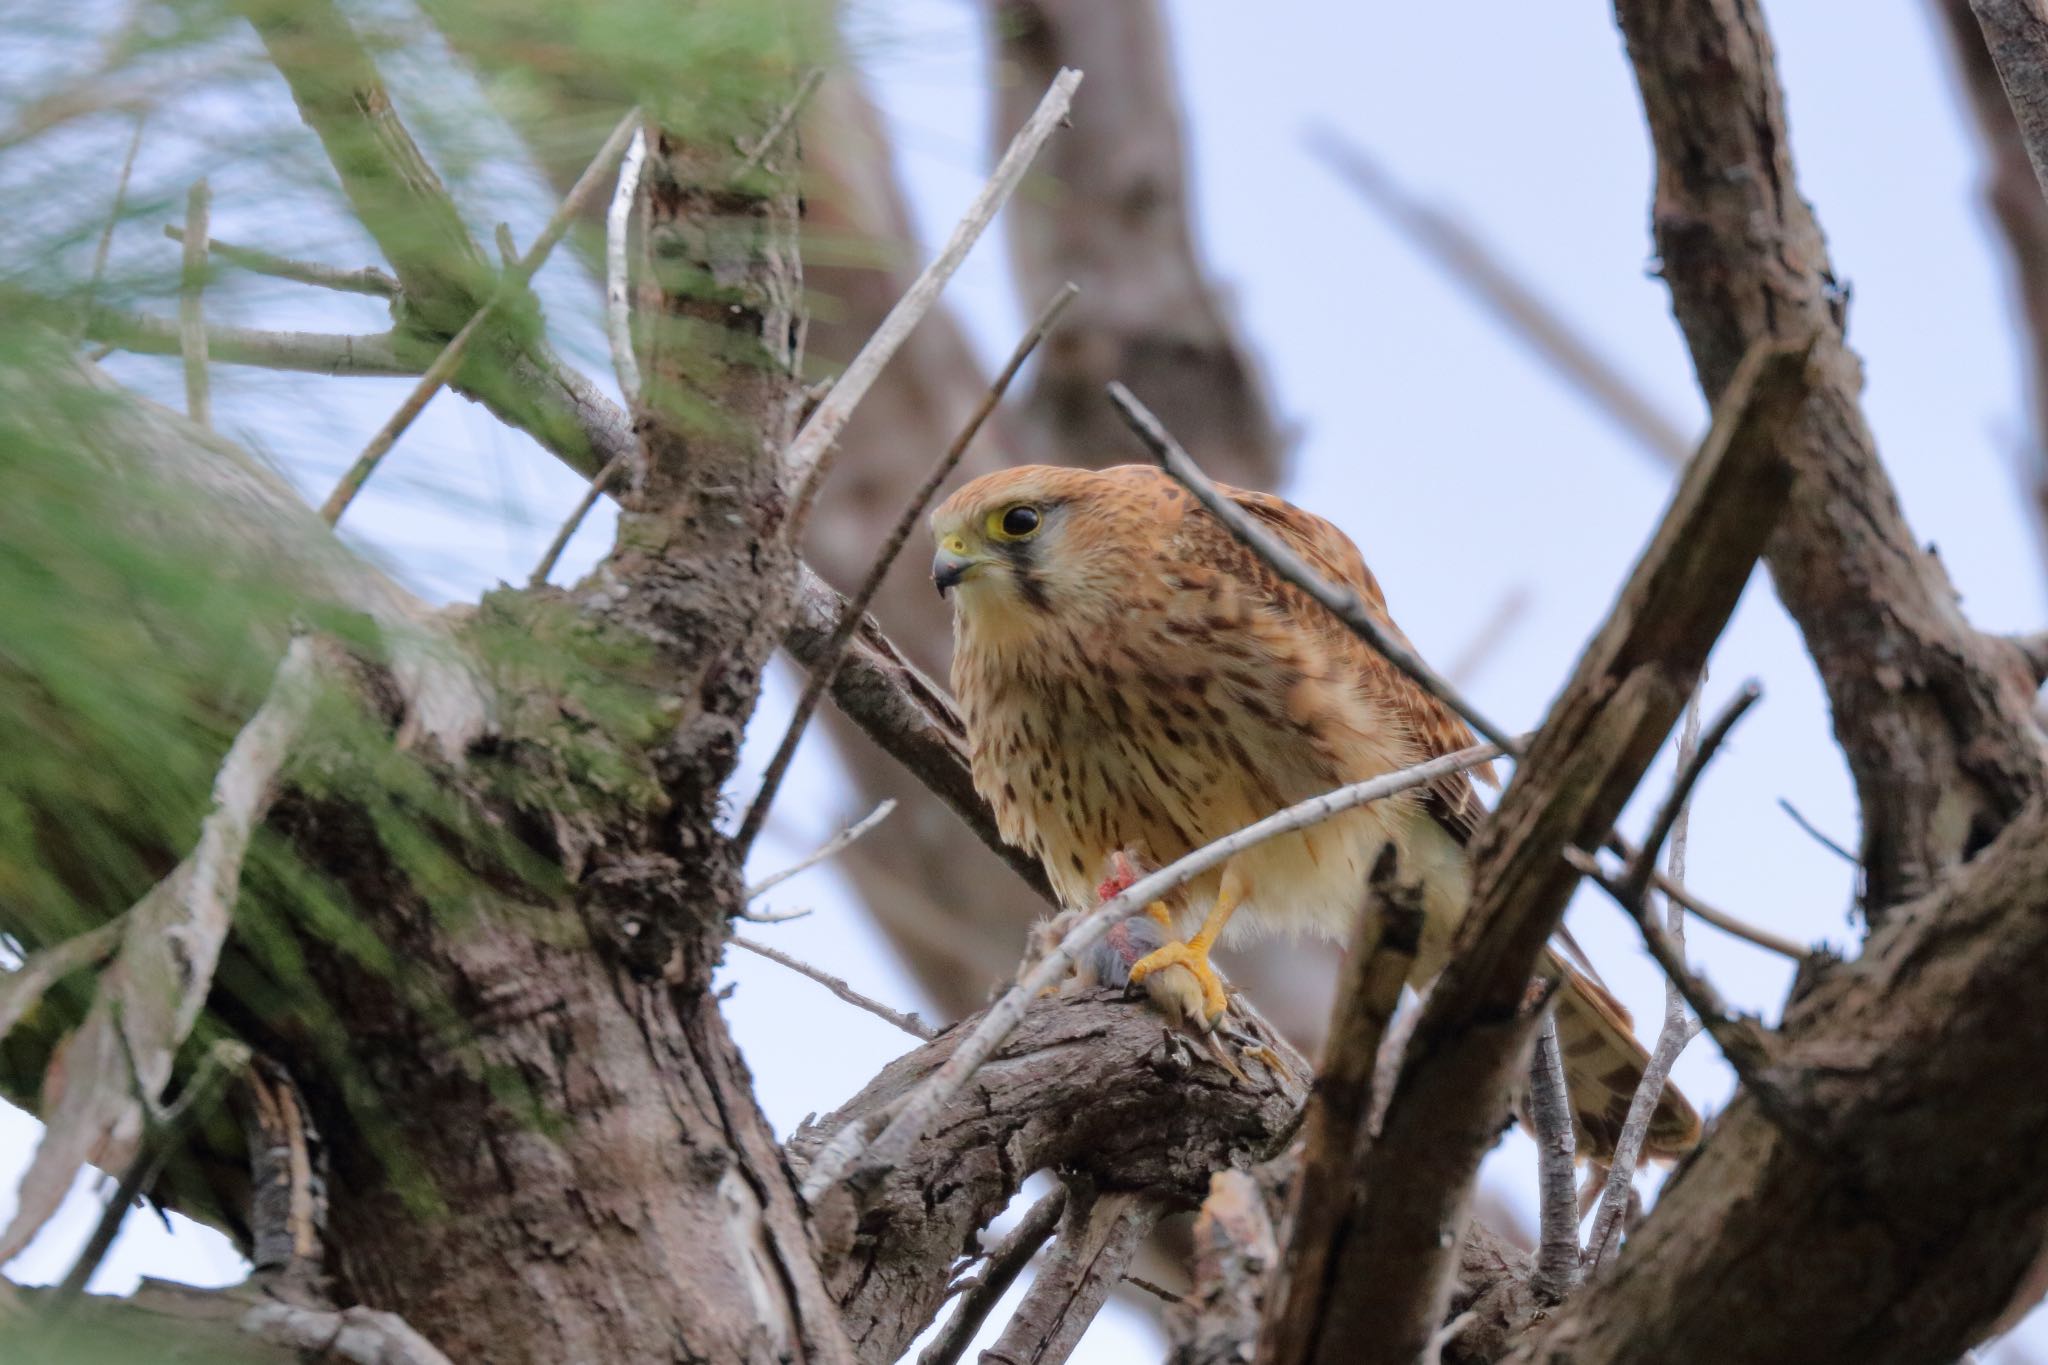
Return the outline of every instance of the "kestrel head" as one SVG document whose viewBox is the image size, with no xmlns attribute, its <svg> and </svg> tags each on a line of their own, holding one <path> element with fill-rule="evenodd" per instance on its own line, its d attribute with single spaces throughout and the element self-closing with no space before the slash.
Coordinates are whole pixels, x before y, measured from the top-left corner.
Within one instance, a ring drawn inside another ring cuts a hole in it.
<svg viewBox="0 0 2048 1365">
<path fill-rule="evenodd" d="M 1161 475 L 1145 467 L 1129 466 L 1099 471 L 1043 466 L 1023 466 L 982 476 L 962 487 L 931 515 L 936 545 L 932 577 L 941 594 L 952 596 L 958 618 L 994 625 L 1002 621 L 1020 626 L 1056 616 L 1067 620 L 1113 608 L 1127 592 L 1144 537 L 1131 534 L 1130 517 L 1141 512 Z"/>
</svg>

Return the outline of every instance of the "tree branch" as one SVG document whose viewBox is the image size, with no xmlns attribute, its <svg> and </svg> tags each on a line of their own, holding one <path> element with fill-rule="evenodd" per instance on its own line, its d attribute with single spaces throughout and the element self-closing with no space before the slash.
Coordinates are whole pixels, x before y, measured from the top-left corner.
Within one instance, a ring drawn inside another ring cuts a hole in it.
<svg viewBox="0 0 2048 1365">
<path fill-rule="evenodd" d="M 881 371 L 919 321 L 936 302 L 946 283 L 1025 175 L 1038 152 L 1063 121 L 1083 73 L 1065 69 L 1054 78 L 1033 117 L 1020 130 L 944 246 L 882 322 L 799 431 L 786 456 L 795 495 L 791 523 L 800 530 L 806 523 L 810 507 L 834 464 L 838 434 Z"/>
<path fill-rule="evenodd" d="M 837 997 L 887 1022 L 922 1041 L 930 1041 L 938 1032 L 913 1012 L 905 1014 L 855 990 L 843 980 L 770 946 L 735 935 L 728 940 L 731 944 L 788 968 L 824 986 Z"/>
<path fill-rule="evenodd" d="M 1520 1008 L 1538 956 L 1579 879 L 1557 852 L 1581 840 L 1602 838 L 1677 718 L 1711 646 L 1747 580 L 1784 494 L 1787 473 L 1776 451 L 1782 430 L 1807 395 L 1807 350 L 1761 347 L 1749 358 L 1604 626 L 1586 650 L 1473 849 L 1473 895 L 1447 966 L 1423 1010 L 1379 1137 L 1359 1161 L 1352 1189 L 1367 1192 L 1336 1232 L 1326 1253 L 1334 1270 L 1288 1351 L 1268 1357 L 1278 1365 L 1315 1361 L 1412 1363 L 1443 1319 L 1457 1242 L 1444 1231 L 1463 1228 L 1479 1157 L 1494 1140 L 1534 1020 Z"/>
<path fill-rule="evenodd" d="M 227 263 L 251 272 L 326 289 L 394 300 L 401 295 L 397 279 L 375 266 L 350 270 L 315 262 L 295 260 L 250 247 L 208 238 L 205 250 Z M 164 224 L 163 235 L 172 241 L 182 243 L 187 240 L 187 231 L 175 225 Z"/>
<path fill-rule="evenodd" d="M 1060 1365 L 1069 1357 L 1161 1214 L 1159 1203 L 1132 1192 L 1070 1192 L 1058 1237 L 1025 1297 L 995 1345 L 980 1357 L 984 1365 Z"/>
<path fill-rule="evenodd" d="M 1880 921 L 1891 904 L 1923 893 L 1999 829 L 2034 794 L 2048 788 L 2048 764 L 2032 714 L 2033 694 L 1961 615 L 1945 571 L 1908 528 L 1859 408 L 1860 364 L 1842 341 L 1847 297 L 1833 276 L 1818 224 L 1797 185 L 1770 38 L 1757 0 L 1618 0 L 1615 7 L 1644 102 L 1657 160 L 1653 221 L 1656 250 L 1704 392 L 1718 403 L 1742 355 L 1761 338 L 1814 343 L 1814 393 L 1785 437 L 1784 454 L 1794 473 L 1791 493 L 1767 558 L 1778 593 L 1805 636 L 1828 693 L 1836 733 L 1856 782 L 1862 817 L 1867 914 Z"/>
<path fill-rule="evenodd" d="M 814 1203 L 844 1176 L 858 1189 L 867 1189 L 893 1169 L 949 1100 L 999 1048 L 1036 996 L 1060 984 L 1077 959 L 1118 924 L 1195 877 L 1264 841 L 1320 822 L 1340 812 L 1428 784 L 1448 774 L 1473 768 L 1500 755 L 1497 746 L 1479 745 L 1299 802 L 1196 850 L 1141 878 L 1079 921 L 1048 954 L 1020 976 L 927 1083 L 906 1098 L 877 1137 L 868 1142 L 857 1128 L 846 1127 L 821 1151 L 804 1179 L 803 1196 Z"/>
<path fill-rule="evenodd" d="M 983 1268 L 965 1285 L 951 1317 L 918 1358 L 917 1365 L 956 1365 L 991 1311 L 1060 1224 L 1070 1194 L 1064 1182 L 1033 1205 L 1017 1225 L 987 1252 Z"/>
<path fill-rule="evenodd" d="M 1529 1111 L 1532 1131 L 1539 1150 L 1539 1247 L 1531 1288 L 1545 1303 L 1560 1303 L 1578 1285 L 1580 1253 L 1577 1227 L 1579 1218 L 1574 1179 L 1575 1151 L 1573 1119 L 1560 1052 L 1554 1014 L 1547 1011 L 1530 1060 Z"/>
</svg>

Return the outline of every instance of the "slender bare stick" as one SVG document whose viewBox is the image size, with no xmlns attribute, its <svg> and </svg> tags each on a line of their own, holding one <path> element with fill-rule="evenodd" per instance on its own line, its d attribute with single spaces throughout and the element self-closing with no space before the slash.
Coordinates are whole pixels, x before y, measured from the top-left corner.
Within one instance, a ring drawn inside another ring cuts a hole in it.
<svg viewBox="0 0 2048 1365">
<path fill-rule="evenodd" d="M 499 306 L 524 290 L 614 163 L 618 160 L 642 118 L 637 108 L 622 119 L 516 266 L 502 273 L 491 294 L 442 350 L 404 402 L 372 439 L 323 504 L 320 514 L 329 526 L 336 523 L 382 459 L 425 406 L 458 369 L 469 346 Z"/>
<path fill-rule="evenodd" d="M 797 490 L 790 524 L 792 536 L 800 534 L 814 500 L 835 459 L 839 433 L 890 358 L 935 303 L 948 280 L 1020 182 L 1041 148 L 1064 119 L 1083 73 L 1062 68 L 1031 117 L 1024 123 L 944 246 L 886 316 L 800 430 L 787 451 L 787 465 Z"/>
<path fill-rule="evenodd" d="M 211 429 L 208 375 L 208 343 L 202 300 L 207 270 L 207 228 L 210 206 L 210 188 L 203 177 L 192 186 L 187 199 L 186 234 L 182 257 L 179 310 L 181 343 L 188 415 L 197 425 Z"/>
<path fill-rule="evenodd" d="M 74 972 L 102 963 L 120 944 L 125 917 L 117 917 L 93 929 L 29 954 L 15 970 L 0 974 L 0 1040 L 4 1040 L 15 1024 L 39 1003 L 52 985 Z"/>
<path fill-rule="evenodd" d="M 97 243 L 81 316 L 81 330 L 89 327 L 109 260 L 113 237 L 124 213 L 128 189 L 148 118 L 147 112 L 137 114 L 132 135 L 118 176 L 109 216 Z"/>
<path fill-rule="evenodd" d="M 746 152 L 744 159 L 734 175 L 736 181 L 757 167 L 765 156 L 787 130 L 823 80 L 825 72 L 823 67 L 813 67 L 804 77 L 796 91 L 759 139 L 752 150 Z"/>
<path fill-rule="evenodd" d="M 1128 425 L 1171 476 L 1189 490 L 1203 506 L 1282 577 L 1317 600 L 1343 624 L 1417 684 L 1465 719 L 1479 734 L 1511 755 L 1518 753 L 1517 740 L 1490 721 L 1406 644 L 1397 639 L 1354 592 L 1328 581 L 1224 495 L 1146 407 L 1119 382 L 1108 384 L 1109 396 Z"/>
<path fill-rule="evenodd" d="M 841 999 L 866 1011 L 923 1041 L 931 1041 L 939 1032 L 914 1013 L 900 1012 L 855 990 L 843 980 L 790 955 L 761 943 L 734 935 L 729 941 L 734 945 L 795 971 L 824 986 Z"/>
<path fill-rule="evenodd" d="M 1678 771 L 1671 788 L 1653 817 L 1648 836 L 1623 872 L 1622 884 L 1635 898 L 1643 895 L 1651 882 L 1655 861 L 1666 839 L 1682 828 L 1688 813 L 1692 791 L 1705 767 L 1737 722 L 1761 696 L 1761 686 L 1753 679 L 1745 682 L 1703 735 L 1699 733 L 1696 704 L 1689 704 L 1681 736 Z M 1667 870 L 1667 879 L 1678 885 L 1682 874 Z M 1682 868 L 1682 853 L 1677 861 Z"/>
<path fill-rule="evenodd" d="M 885 799 L 864 817 L 841 831 L 814 851 L 787 867 L 746 888 L 745 899 L 750 902 L 792 877 L 833 857 L 876 827 L 896 809 L 897 803 L 894 799 Z"/>
<path fill-rule="evenodd" d="M 1851 851 L 1821 830 L 1785 797 L 1778 797 L 1777 804 L 1799 829 L 1826 849 L 1845 861 L 1851 866 L 1861 868 L 1860 859 Z"/>
<path fill-rule="evenodd" d="M 1675 883 L 1663 872 L 1653 872 L 1648 886 L 1704 921 L 1737 938 L 1796 962 L 1802 962 L 1812 955 L 1809 948 L 1738 917 L 1701 899 L 1688 889 Z M 1633 843 L 1617 831 L 1611 832 L 1603 846 L 1618 855 L 1626 866 L 1635 863 L 1639 851 Z M 1598 884 L 1620 903 L 1622 899 L 1619 878 L 1608 878 Z"/>
<path fill-rule="evenodd" d="M 616 187 L 606 216 L 606 319 L 608 339 L 621 392 L 629 406 L 638 398 L 642 385 L 633 344 L 628 251 L 632 213 L 644 167 L 646 152 L 645 128 L 636 129 L 623 157 Z"/>
<path fill-rule="evenodd" d="M 1003 398 L 1019 370 L 1079 291 L 1070 281 L 1055 294 L 1014 349 L 1008 362 L 990 385 L 967 422 L 912 495 L 861 586 L 848 603 L 820 657 L 810 668 L 810 677 L 734 841 L 738 856 L 743 859 L 759 832 L 812 714 L 835 678 L 846 649 L 894 563 L 942 483 L 953 472 L 985 422 Z"/>
<path fill-rule="evenodd" d="M 898 1163 L 941 1108 L 1008 1037 L 1034 999 L 1063 980 L 1076 959 L 1123 920 L 1197 876 L 1265 840 L 1319 823 L 1338 813 L 1485 763 L 1504 752 L 1498 745 L 1482 744 L 1318 796 L 1274 813 L 1142 877 L 1083 919 L 991 1006 L 973 1032 L 956 1047 L 944 1063 L 904 1099 L 887 1126 L 871 1143 L 864 1141 L 857 1124 L 840 1130 L 819 1152 L 803 1182 L 802 1193 L 812 1204 L 859 1163 L 858 1179 L 872 1179 Z"/>
<path fill-rule="evenodd" d="M 1070 1198 L 1057 1238 L 1017 1310 L 983 1361 L 1020 1365 L 1064 1365 L 1163 1212 L 1159 1199 L 1131 1191 L 1112 1191 L 1090 1197 L 1078 1192 Z"/>
<path fill-rule="evenodd" d="M 1655 1048 L 1634 1093 L 1617 1142 L 1585 1253 L 1585 1261 L 1596 1269 L 1609 1265 L 1618 1251 L 1635 1169 L 1671 1065 L 1700 1029 L 1700 1022 L 1688 1016 L 1678 982 L 1667 975 L 1665 1015 Z M 1701 687 L 1696 687 L 1687 707 L 1679 744 L 1679 774 L 1666 805 L 1672 815 L 1652 837 L 1661 840 L 1666 829 L 1671 840 L 1666 872 L 1672 882 L 1682 884 L 1685 875 L 1691 788 L 1713 747 L 1759 693 L 1753 681 L 1746 684 L 1703 739 L 1700 721 Z M 1674 902 L 1667 907 L 1667 934 L 1672 945 L 1682 954 L 1684 943 L 1684 909 Z M 1634 865 L 1625 874 L 1625 886 L 1639 902 L 1644 881 Z M 1654 859 L 1656 843 L 1646 842 L 1642 859 Z"/>
<path fill-rule="evenodd" d="M 962 1285 L 962 1296 L 951 1317 L 919 1357 L 916 1365 L 956 1365 L 990 1312 L 1059 1225 L 1070 1194 L 1063 1183 L 1032 1206 L 1020 1222 L 989 1251 L 983 1269 Z"/>
<path fill-rule="evenodd" d="M 1615 365 L 1556 308 L 1536 294 L 1482 242 L 1451 217 L 1411 198 L 1359 147 L 1327 129 L 1319 128 L 1310 131 L 1307 145 L 1404 236 L 1482 302 L 1543 360 L 1668 470 L 1679 466 L 1689 457 L 1694 445 L 1647 394 Z"/>
<path fill-rule="evenodd" d="M 394 276 L 374 266 L 352 270 L 289 258 L 258 249 L 211 238 L 205 244 L 205 249 L 225 262 L 250 272 L 332 290 L 388 299 L 398 298 L 400 287 Z M 162 233 L 171 240 L 182 243 L 187 240 L 187 231 L 175 225 L 165 224 Z"/>
<path fill-rule="evenodd" d="M 564 550 L 592 508 L 626 464 L 629 454 L 622 452 L 611 459 L 589 483 L 578 502 L 557 531 L 529 578 L 529 588 L 536 588 L 545 584 Z"/>
<path fill-rule="evenodd" d="M 1559 1304 L 1578 1286 L 1580 1263 L 1575 1175 L 1575 1142 L 1572 1116 L 1553 1011 L 1548 1010 L 1530 1061 L 1530 1114 L 1539 1153 L 1539 1246 L 1530 1288 L 1548 1303 Z"/>
<path fill-rule="evenodd" d="M 47 1302 L 50 1315 L 64 1312 L 82 1294 L 123 1226 L 131 1206 L 155 1183 L 172 1156 L 178 1153 L 198 1122 L 210 1115 L 226 1083 L 249 1063 L 250 1049 L 238 1041 L 220 1040 L 210 1048 L 176 1102 L 146 1124 L 141 1151 L 129 1164 L 102 1212 L 93 1234 Z"/>
</svg>

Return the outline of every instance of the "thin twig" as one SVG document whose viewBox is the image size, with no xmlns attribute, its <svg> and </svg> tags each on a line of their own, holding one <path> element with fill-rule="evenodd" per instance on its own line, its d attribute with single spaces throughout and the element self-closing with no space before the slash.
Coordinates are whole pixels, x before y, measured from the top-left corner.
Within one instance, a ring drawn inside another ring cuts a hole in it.
<svg viewBox="0 0 2048 1365">
<path fill-rule="evenodd" d="M 1852 866 L 1861 869 L 1860 859 L 1852 852 L 1821 830 L 1798 810 L 1787 798 L 1779 797 L 1776 804 L 1807 835 Z"/>
<path fill-rule="evenodd" d="M 1040 149 L 1063 121 L 1083 73 L 1062 68 L 1031 117 L 1021 127 L 980 192 L 976 195 L 945 245 L 886 316 L 792 441 L 786 460 L 797 490 L 789 526 L 792 536 L 801 534 L 811 506 L 836 457 L 838 435 L 889 359 L 934 304 L 946 283 L 1024 176 Z"/>
<path fill-rule="evenodd" d="M 1638 385 L 1614 364 L 1556 308 L 1536 294 L 1486 245 L 1450 216 L 1413 199 L 1356 145 L 1324 127 L 1310 131 L 1307 145 L 1413 244 L 1474 295 L 1539 356 L 1667 469 L 1683 465 L 1694 445 Z"/>
<path fill-rule="evenodd" d="M 134 1203 L 153 1186 L 171 1157 L 180 1151 L 195 1125 L 209 1114 L 227 1081 L 246 1067 L 251 1054 L 246 1044 L 222 1039 L 209 1049 L 179 1099 L 147 1124 L 141 1150 L 128 1165 L 85 1246 L 47 1302 L 47 1312 L 53 1315 L 63 1313 L 77 1300 L 104 1259 Z"/>
<path fill-rule="evenodd" d="M 629 407 L 640 396 L 641 380 L 633 344 L 628 251 L 632 212 L 643 173 L 647 146 L 644 126 L 636 129 L 622 159 L 617 185 L 606 215 L 606 316 L 607 334 L 620 389 Z"/>
<path fill-rule="evenodd" d="M 1618 878 L 1606 870 L 1593 855 L 1578 847 L 1565 848 L 1563 857 L 1580 874 L 1601 887 L 1636 922 L 1650 954 L 1669 979 L 1676 983 L 1687 1005 L 1693 1010 L 1743 1083 L 1758 1091 L 1772 1090 L 1762 1071 L 1771 1061 L 1766 1036 L 1753 1018 L 1737 1014 L 1709 981 L 1691 969 L 1663 926 L 1659 925 L 1640 900 L 1632 901 L 1622 895 Z"/>
<path fill-rule="evenodd" d="M 841 999 L 884 1020 L 927 1043 L 936 1037 L 938 1031 L 914 1013 L 900 1012 L 855 990 L 844 981 L 781 951 L 745 938 L 734 936 L 729 940 L 732 944 L 793 970 L 824 986 Z"/>
<path fill-rule="evenodd" d="M 128 189 L 148 118 L 146 111 L 137 115 L 132 135 L 118 176 L 109 216 L 98 241 L 80 315 L 84 326 L 89 326 L 108 265 L 113 237 L 124 213 Z"/>
<path fill-rule="evenodd" d="M 1033 1205 L 1016 1226 L 991 1249 L 981 1270 L 962 1285 L 962 1296 L 952 1315 L 919 1357 L 916 1365 L 955 1365 L 993 1308 L 1058 1226 L 1070 1196 L 1064 1182 Z"/>
<path fill-rule="evenodd" d="M 1188 489 L 1204 507 L 1281 576 L 1319 602 L 1346 627 L 1426 691 L 1450 707 L 1480 734 L 1510 756 L 1519 753 L 1518 741 L 1490 721 L 1406 644 L 1394 637 L 1357 594 L 1324 578 L 1286 545 L 1252 521 L 1248 514 L 1219 490 L 1151 412 L 1120 382 L 1109 383 L 1108 394 L 1123 418 L 1169 475 Z"/>
<path fill-rule="evenodd" d="M 1707 923 L 1737 938 L 1796 962 L 1804 962 L 1812 955 L 1808 948 L 1762 927 L 1750 923 L 1700 898 L 1687 888 L 1678 885 L 1662 872 L 1654 872 L 1650 880 L 1649 889 L 1654 889 Z M 1621 858 L 1625 866 L 1635 863 L 1638 853 L 1636 846 L 1617 831 L 1611 832 L 1603 846 Z M 1612 888 L 1602 885 L 1612 895 L 1618 895 L 1619 881 Z"/>
<path fill-rule="evenodd" d="M 893 812 L 897 805 L 895 799 L 885 799 L 864 817 L 842 830 L 815 850 L 791 865 L 746 888 L 745 901 L 751 902 L 779 884 L 812 867 L 833 857 L 877 826 Z"/>
<path fill-rule="evenodd" d="M 1041 311 L 954 440 L 913 493 L 863 583 L 846 606 L 820 658 L 811 666 L 809 679 L 734 840 L 737 856 L 743 859 L 758 834 L 812 714 L 835 677 L 845 650 L 904 546 L 944 480 L 950 476 L 1024 364 L 1080 290 L 1071 281 L 1063 286 Z"/>
<path fill-rule="evenodd" d="M 614 163 L 621 156 L 641 117 L 637 107 L 622 119 L 516 266 L 502 273 L 490 295 L 447 344 L 400 407 L 370 441 L 321 507 L 322 519 L 334 526 L 382 459 L 425 406 L 458 369 L 471 342 L 500 306 L 524 290 Z"/>
<path fill-rule="evenodd" d="M 227 263 L 251 272 L 331 290 L 387 299 L 397 298 L 401 290 L 396 279 L 378 267 L 370 266 L 352 270 L 289 258 L 258 249 L 209 238 L 204 249 Z M 188 233 L 177 225 L 165 224 L 162 231 L 173 242 L 186 242 Z"/>
<path fill-rule="evenodd" d="M 1572 1115 L 1553 1010 L 1547 1011 L 1531 1057 L 1529 1111 L 1539 1156 L 1539 1246 L 1530 1288 L 1541 1298 L 1552 1305 L 1563 1302 L 1578 1285 L 1580 1262 L 1575 1176 L 1575 1141 Z"/>
<path fill-rule="evenodd" d="M 1665 1015 L 1656 1044 L 1633 1095 L 1610 1164 L 1585 1254 L 1585 1262 L 1595 1269 L 1606 1267 L 1618 1252 L 1635 1170 L 1671 1066 L 1701 1026 L 1687 1015 L 1683 995 L 1676 980 L 1667 975 Z M 1746 684 L 1704 737 L 1700 730 L 1701 680 L 1688 703 L 1679 744 L 1679 773 L 1664 807 L 1651 838 L 1660 842 L 1667 830 L 1670 840 L 1667 875 L 1674 884 L 1682 884 L 1686 871 L 1691 789 L 1712 750 L 1759 692 L 1754 681 Z M 1684 943 L 1684 908 L 1675 903 L 1668 904 L 1666 930 L 1671 944 L 1682 954 Z M 1624 874 L 1624 886 L 1640 904 L 1645 880 L 1637 863 Z M 1656 842 L 1647 842 L 1640 857 L 1642 864 L 1654 859 Z"/>
<path fill-rule="evenodd" d="M 1502 754 L 1499 745 L 1483 744 L 1318 796 L 1278 811 L 1142 877 L 1081 920 L 1059 942 L 990 1007 L 972 1033 L 962 1040 L 943 1064 L 906 1097 L 886 1128 L 869 1144 L 853 1125 L 834 1135 L 814 1159 L 801 1192 L 813 1204 L 860 1162 L 862 1178 L 869 1179 L 896 1165 L 940 1109 L 1007 1038 L 1034 999 L 1063 980 L 1077 958 L 1123 920 L 1197 876 L 1268 839 L 1322 822 L 1333 815 L 1483 764 Z"/>
<path fill-rule="evenodd" d="M 1621 883 L 1633 897 L 1642 897 L 1651 882 L 1655 863 L 1667 838 L 1683 825 L 1694 787 L 1705 768 L 1736 723 L 1761 696 L 1761 686 L 1753 679 L 1746 681 L 1702 736 L 1698 729 L 1696 704 L 1689 706 L 1679 751 L 1679 768 L 1671 788 L 1654 815 L 1647 838 L 1624 870 Z M 1681 875 L 1667 871 L 1667 878 L 1674 884 L 1680 884 Z"/>
<path fill-rule="evenodd" d="M 566 547 L 592 508 L 627 462 L 628 456 L 622 453 L 613 457 L 589 483 L 578 502 L 559 528 L 529 578 L 529 588 L 544 586 Z"/>
<path fill-rule="evenodd" d="M 745 157 L 733 176 L 735 180 L 741 179 L 758 166 L 762 159 L 788 129 L 823 80 L 826 71 L 821 67 L 813 67 L 805 76 L 794 94 Z"/>
<path fill-rule="evenodd" d="M 192 186 L 187 197 L 185 242 L 182 257 L 179 310 L 181 344 L 188 416 L 201 427 L 211 428 L 208 376 L 208 339 L 205 327 L 202 297 L 207 274 L 207 228 L 210 206 L 210 188 L 203 177 Z"/>
<path fill-rule="evenodd" d="M 5 1039 L 17 1022 L 39 1003 L 52 985 L 74 972 L 100 964 L 119 947 L 126 916 L 118 916 L 95 928 L 30 954 L 14 970 L 0 974 L 0 1041 Z"/>
</svg>

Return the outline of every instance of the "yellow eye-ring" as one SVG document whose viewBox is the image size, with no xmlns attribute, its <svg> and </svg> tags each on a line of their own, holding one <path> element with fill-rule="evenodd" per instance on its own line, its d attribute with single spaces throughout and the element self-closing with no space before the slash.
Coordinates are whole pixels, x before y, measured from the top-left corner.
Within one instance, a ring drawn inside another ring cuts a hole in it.
<svg viewBox="0 0 2048 1365">
<path fill-rule="evenodd" d="M 1041 527 L 1041 516 L 1038 508 L 1032 505 L 1019 503 L 990 513 L 986 525 L 988 534 L 997 540 L 1013 541 L 1025 539 L 1035 535 Z"/>
</svg>

